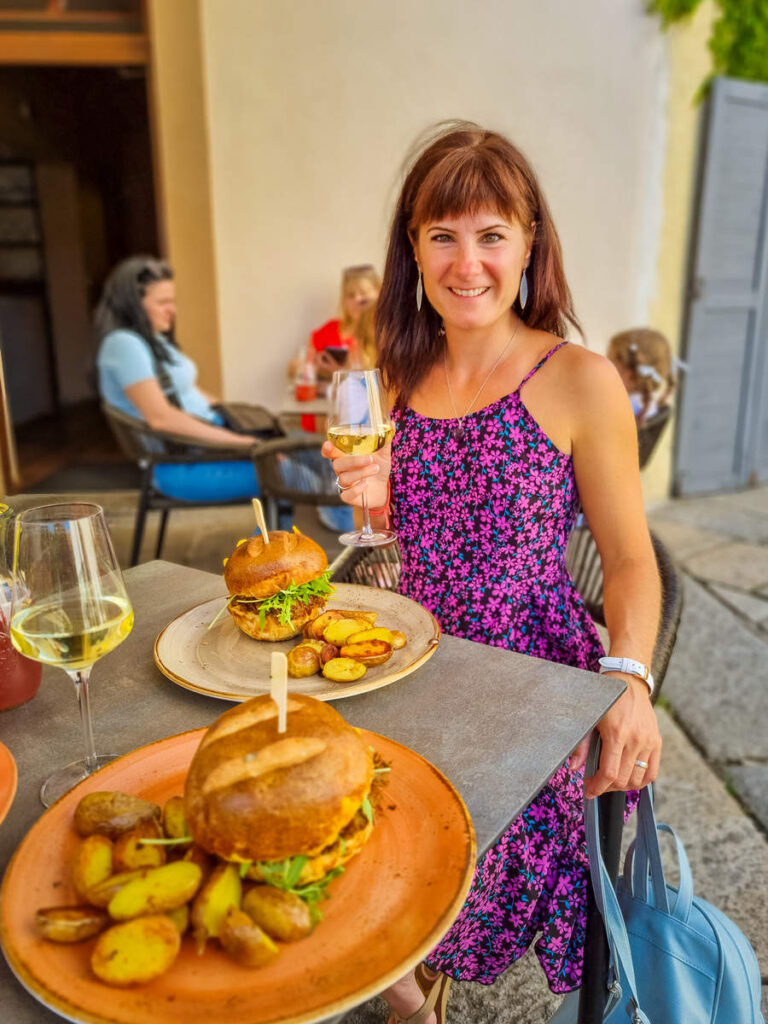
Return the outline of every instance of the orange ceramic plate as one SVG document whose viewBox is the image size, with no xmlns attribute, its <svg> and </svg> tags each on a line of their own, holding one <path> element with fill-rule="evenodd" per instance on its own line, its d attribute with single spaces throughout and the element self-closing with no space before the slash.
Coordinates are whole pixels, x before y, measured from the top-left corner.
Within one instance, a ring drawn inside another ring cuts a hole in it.
<svg viewBox="0 0 768 1024">
<path fill-rule="evenodd" d="M 14 758 L 6 746 L 0 742 L 0 823 L 4 820 L 12 804 L 17 789 L 17 768 Z"/>
<path fill-rule="evenodd" d="M 77 902 L 69 876 L 77 838 L 72 826 L 73 811 L 80 797 L 95 790 L 121 789 L 160 803 L 182 791 L 187 767 L 204 731 L 196 730 L 153 743 L 115 761 L 81 783 L 43 814 L 21 843 L 5 873 L 0 910 L 0 939 L 8 962 L 19 980 L 41 1003 L 74 1021 L 102 1024 L 270 1024 L 308 1024 L 345 1011 L 373 996 L 414 966 L 440 940 L 461 907 L 471 881 L 475 857 L 474 830 L 461 797 L 435 767 L 407 748 L 370 732 L 362 734 L 392 764 L 384 810 L 367 845 L 330 886 L 331 898 L 322 905 L 324 919 L 309 938 L 282 946 L 280 957 L 270 966 L 256 970 L 241 968 L 213 946 L 198 957 L 188 936 L 173 967 L 155 982 L 131 989 L 110 988 L 91 975 L 88 962 L 96 939 L 70 946 L 53 944 L 36 936 L 33 924 L 37 908 Z"/>
</svg>

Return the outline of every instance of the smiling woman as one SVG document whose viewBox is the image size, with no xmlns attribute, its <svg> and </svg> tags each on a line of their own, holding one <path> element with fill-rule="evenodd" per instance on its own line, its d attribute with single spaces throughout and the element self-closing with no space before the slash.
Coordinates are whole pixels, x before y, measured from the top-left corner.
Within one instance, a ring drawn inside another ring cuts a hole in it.
<svg viewBox="0 0 768 1024">
<path fill-rule="evenodd" d="M 597 672 L 605 651 L 564 563 L 567 541 L 579 509 L 583 507 L 598 546 L 604 571 L 604 604 L 613 658 L 633 658 L 640 676 L 651 657 L 659 613 L 659 585 L 640 491 L 634 418 L 621 381 L 609 361 L 565 340 L 569 326 L 579 328 L 564 273 L 558 237 L 536 175 L 518 149 L 497 133 L 461 123 L 444 128 L 420 150 L 407 175 L 395 210 L 376 322 L 380 366 L 393 404 L 394 440 L 372 456 L 352 457 L 327 444 L 347 504 L 358 504 L 366 480 L 372 506 L 389 511 L 403 552 L 399 590 L 432 611 L 446 633 Z M 457 921 L 416 974 L 403 979 L 384 994 L 393 1009 L 389 1024 L 442 1024 L 450 978 L 490 983 L 538 937 L 535 949 L 553 992 L 567 992 L 581 983 L 588 867 L 582 815 L 583 799 L 610 790 L 634 791 L 656 778 L 661 744 L 646 682 L 611 662 L 606 667 L 626 680 L 627 691 L 599 723 L 604 748 L 597 774 L 583 779 L 584 745 L 551 779 L 478 866 L 470 896 Z"/>
</svg>

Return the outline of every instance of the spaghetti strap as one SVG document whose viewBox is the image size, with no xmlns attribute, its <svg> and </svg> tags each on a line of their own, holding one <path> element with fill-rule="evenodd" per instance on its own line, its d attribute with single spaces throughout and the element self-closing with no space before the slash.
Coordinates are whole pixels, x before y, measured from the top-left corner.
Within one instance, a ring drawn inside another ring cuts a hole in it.
<svg viewBox="0 0 768 1024">
<path fill-rule="evenodd" d="M 568 344 L 568 340 L 562 340 L 544 355 L 542 359 L 535 365 L 523 379 L 515 390 L 515 394 L 519 393 L 522 388 L 535 373 L 563 346 Z"/>
</svg>

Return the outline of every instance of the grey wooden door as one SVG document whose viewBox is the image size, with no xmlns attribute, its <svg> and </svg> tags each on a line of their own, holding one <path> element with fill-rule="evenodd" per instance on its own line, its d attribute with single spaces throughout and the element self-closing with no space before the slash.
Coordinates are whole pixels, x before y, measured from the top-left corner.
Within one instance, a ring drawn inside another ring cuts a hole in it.
<svg viewBox="0 0 768 1024">
<path fill-rule="evenodd" d="M 768 253 L 768 86 L 718 77 L 710 95 L 695 233 L 690 292 L 683 351 L 689 369 L 681 381 L 674 477 L 674 492 L 681 495 L 736 488 L 768 478 L 768 309 L 766 284 Z"/>
</svg>

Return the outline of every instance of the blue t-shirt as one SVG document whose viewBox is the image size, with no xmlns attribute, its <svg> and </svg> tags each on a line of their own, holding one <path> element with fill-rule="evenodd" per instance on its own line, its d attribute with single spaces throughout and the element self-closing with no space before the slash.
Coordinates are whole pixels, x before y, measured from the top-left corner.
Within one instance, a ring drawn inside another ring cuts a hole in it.
<svg viewBox="0 0 768 1024">
<path fill-rule="evenodd" d="M 152 353 L 146 341 L 137 333 L 129 329 L 118 329 L 107 334 L 102 341 L 97 358 L 100 394 L 107 403 L 139 419 L 143 418 L 140 412 L 126 397 L 124 389 L 143 380 L 157 378 Z M 157 336 L 168 357 L 163 365 L 173 383 L 176 394 L 183 410 L 211 422 L 217 422 L 218 418 L 203 395 L 195 385 L 197 370 L 195 363 L 161 336 Z"/>
</svg>

